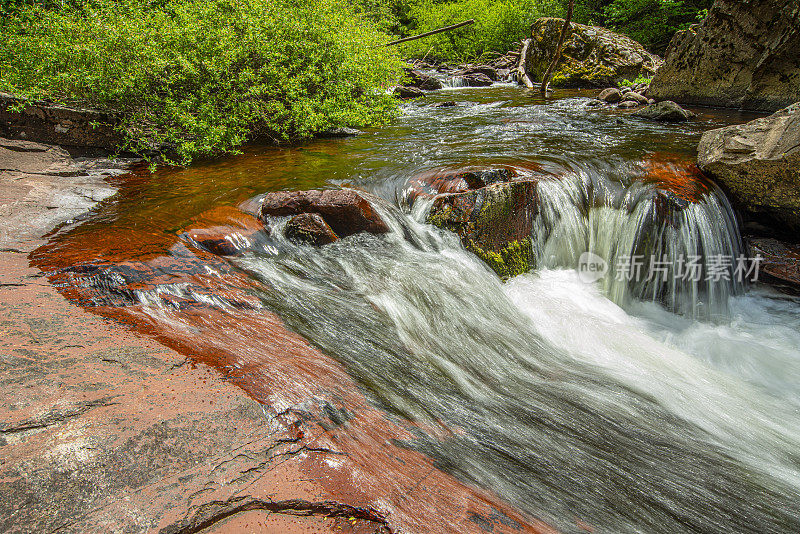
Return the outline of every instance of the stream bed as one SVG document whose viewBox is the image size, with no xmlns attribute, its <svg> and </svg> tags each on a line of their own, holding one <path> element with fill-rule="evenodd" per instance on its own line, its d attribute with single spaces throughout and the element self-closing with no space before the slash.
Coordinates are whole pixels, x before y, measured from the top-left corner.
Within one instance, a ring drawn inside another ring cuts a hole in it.
<svg viewBox="0 0 800 534">
<path fill-rule="evenodd" d="M 34 259 L 68 295 L 85 306 L 127 309 L 130 322 L 157 326 L 160 335 L 218 339 L 229 355 L 222 373 L 257 360 L 250 347 L 235 340 L 259 335 L 245 319 L 260 310 L 277 313 L 288 327 L 343 365 L 371 402 L 393 418 L 417 424 L 416 438 L 402 445 L 427 453 L 441 469 L 472 485 L 495 493 L 509 503 L 565 532 L 656 533 L 697 532 L 800 532 L 800 301 L 760 284 L 743 284 L 729 279 L 672 285 L 666 293 L 608 276 L 588 283 L 576 270 L 581 254 L 590 250 L 611 265 L 635 248 L 656 189 L 691 197 L 692 203 L 672 225 L 659 250 L 672 264 L 685 253 L 737 257 L 744 253 L 732 209 L 723 195 L 692 169 L 697 141 L 704 130 L 752 119 L 752 115 L 699 109 L 697 119 L 679 126 L 645 122 L 614 110 L 591 106 L 588 92 L 560 91 L 548 100 L 512 85 L 497 84 L 489 88 L 447 88 L 405 105 L 398 121 L 354 138 L 318 140 L 296 148 L 247 147 L 243 154 L 192 166 L 110 178 L 120 191 L 85 218 L 60 229 Z M 453 236 L 425 223 L 425 202 L 410 205 L 408 194 L 411 178 L 436 170 L 475 166 L 508 166 L 539 177 L 540 212 L 536 224 L 537 269 L 504 282 Z M 253 206 L 266 191 L 335 187 L 363 188 L 385 199 L 378 208 L 392 231 L 382 236 L 359 234 L 320 248 L 286 241 L 276 220 L 268 239 L 239 257 L 209 260 L 180 238 L 182 230 L 205 211 L 220 206 Z M 203 309 L 212 309 L 226 318 L 205 329 Z M 280 375 L 280 369 L 267 369 L 260 376 Z"/>
</svg>

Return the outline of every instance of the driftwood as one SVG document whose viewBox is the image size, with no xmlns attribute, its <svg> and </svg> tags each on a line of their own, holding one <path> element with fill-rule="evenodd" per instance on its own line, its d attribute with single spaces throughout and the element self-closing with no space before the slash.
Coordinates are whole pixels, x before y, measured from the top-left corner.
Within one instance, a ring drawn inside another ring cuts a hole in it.
<svg viewBox="0 0 800 534">
<path fill-rule="evenodd" d="M 534 85 L 527 73 L 527 51 L 531 43 L 531 39 L 527 39 L 523 41 L 523 45 L 520 53 L 520 57 L 517 68 L 517 75 L 518 81 L 530 89 L 534 88 Z"/>
<path fill-rule="evenodd" d="M 567 12 L 554 55 L 543 77 L 541 85 L 541 93 L 546 96 L 549 82 L 553 72 L 561 56 L 566 35 L 570 27 L 573 13 L 574 4 L 574 0 L 570 0 Z"/>
<path fill-rule="evenodd" d="M 421 34 L 414 36 L 404 38 L 387 43 L 385 46 L 390 46 L 402 43 L 411 41 L 455 29 L 475 23 L 474 18 L 466 21 L 445 27 L 434 30 Z"/>
</svg>

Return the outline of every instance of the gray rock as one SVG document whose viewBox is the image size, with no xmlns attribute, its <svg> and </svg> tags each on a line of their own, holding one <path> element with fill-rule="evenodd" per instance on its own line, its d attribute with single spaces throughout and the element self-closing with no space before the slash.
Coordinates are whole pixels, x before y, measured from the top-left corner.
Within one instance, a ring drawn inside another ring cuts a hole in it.
<svg viewBox="0 0 800 534">
<path fill-rule="evenodd" d="M 694 113 L 684 109 L 674 102 L 670 101 L 663 101 L 665 102 L 653 103 L 633 114 L 638 117 L 650 120 L 662 122 L 681 122 L 686 121 L 695 116 Z M 643 96 L 644 103 L 648 104 L 651 101 Z"/>
<path fill-rule="evenodd" d="M 647 105 L 648 99 L 640 94 L 634 91 L 628 91 L 623 97 L 623 101 L 631 101 L 635 102 L 640 105 Z"/>
<path fill-rule="evenodd" d="M 622 99 L 622 95 L 618 89 L 614 88 L 607 88 L 600 92 L 597 98 L 605 102 L 610 103 L 619 103 Z"/>
<path fill-rule="evenodd" d="M 636 101 L 629 100 L 625 100 L 618 105 L 618 108 L 623 109 L 632 109 L 640 106 Z"/>
<path fill-rule="evenodd" d="M 677 33 L 670 44 L 665 64 L 657 73 L 651 85 L 652 96 L 660 100 L 671 100 L 681 103 L 743 108 L 753 110 L 775 111 L 800 100 L 800 5 L 797 0 L 717 0 L 709 11 L 708 16 L 698 28 Z"/>
<path fill-rule="evenodd" d="M 748 123 L 709 131 L 703 134 L 698 149 L 698 166 L 721 185 L 731 195 L 733 202 L 746 212 L 765 215 L 785 223 L 794 231 L 800 230 L 800 102 L 767 117 L 757 119 Z"/>
</svg>

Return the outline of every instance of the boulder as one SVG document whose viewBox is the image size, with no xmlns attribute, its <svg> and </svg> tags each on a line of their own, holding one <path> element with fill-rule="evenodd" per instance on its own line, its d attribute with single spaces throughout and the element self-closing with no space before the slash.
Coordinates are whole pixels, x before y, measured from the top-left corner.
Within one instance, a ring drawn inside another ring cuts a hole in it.
<svg viewBox="0 0 800 534">
<path fill-rule="evenodd" d="M 746 212 L 764 215 L 787 224 L 795 231 L 800 230 L 800 102 L 767 117 L 760 118 L 745 124 L 732 126 L 704 132 L 698 148 L 698 166 L 720 184 L 730 195 L 735 204 Z"/>
<path fill-rule="evenodd" d="M 481 188 L 460 193 L 442 194 L 435 198 L 426 222 L 457 234 L 466 248 L 482 259 L 500 276 L 505 279 L 529 271 L 533 263 L 533 251 L 531 238 L 532 226 L 537 210 L 537 189 L 535 180 L 496 182 Z"/>
<path fill-rule="evenodd" d="M 465 192 L 471 189 L 478 189 L 493 183 L 510 181 L 518 176 L 517 170 L 509 167 L 490 168 L 474 167 L 463 167 L 456 169 L 438 169 L 420 174 L 410 179 L 405 194 L 405 198 L 410 205 L 419 197 L 432 197 L 445 193 L 458 193 Z"/>
<path fill-rule="evenodd" d="M 618 89 L 614 88 L 607 88 L 600 92 L 597 98 L 605 102 L 613 104 L 622 101 L 622 95 Z"/>
<path fill-rule="evenodd" d="M 632 100 L 625 100 L 619 104 L 617 108 L 624 109 L 631 109 L 639 107 L 641 105 L 637 102 Z"/>
<path fill-rule="evenodd" d="M 495 81 L 499 81 L 499 75 L 497 69 L 491 66 L 487 65 L 469 65 L 457 73 L 462 76 L 477 74 L 482 74 L 489 78 L 490 80 Z"/>
<path fill-rule="evenodd" d="M 664 101 L 657 103 L 651 104 L 635 113 L 634 116 L 650 120 L 664 122 L 681 122 L 686 121 L 695 116 L 695 114 L 683 108 L 674 102 L 670 101 Z M 651 101 L 645 98 L 645 104 Z"/>
<path fill-rule="evenodd" d="M 571 23 L 564 45 L 563 52 L 552 78 L 552 85 L 564 87 L 597 87 L 618 86 L 622 81 L 635 79 L 640 75 L 648 77 L 653 75 L 661 63 L 661 58 L 646 51 L 643 46 L 627 37 L 602 28 Z M 564 21 L 557 18 L 539 18 L 531 25 L 532 35 L 524 48 L 525 54 L 521 56 L 519 68 L 523 69 L 531 80 L 536 82 L 541 80 L 553 56 Z"/>
<path fill-rule="evenodd" d="M 622 101 L 632 101 L 640 105 L 648 105 L 648 98 L 634 91 L 629 91 L 622 97 Z"/>
<path fill-rule="evenodd" d="M 411 81 L 409 87 L 417 88 L 423 90 L 429 91 L 442 89 L 443 85 L 441 81 L 435 77 L 418 70 L 410 69 L 406 69 L 406 75 Z"/>
<path fill-rule="evenodd" d="M 469 74 L 461 76 L 460 75 L 463 85 L 469 87 L 482 87 L 489 86 L 493 84 L 493 82 L 491 78 L 485 74 L 479 72 L 477 73 Z"/>
<path fill-rule="evenodd" d="M 192 224 L 184 230 L 183 235 L 190 243 L 214 254 L 222 256 L 233 256 L 238 255 L 253 245 L 263 234 L 265 227 L 263 223 L 251 215 L 232 207 L 220 207 L 209 210 L 194 218 Z"/>
<path fill-rule="evenodd" d="M 338 237 L 344 237 L 362 232 L 377 234 L 389 232 L 389 228 L 374 209 L 368 200 L 370 194 L 347 189 L 345 190 L 315 190 L 290 192 L 286 191 L 269 193 L 265 196 L 259 211 L 259 217 L 263 222 L 270 216 L 283 216 L 316 213 L 320 215 Z"/>
<path fill-rule="evenodd" d="M 414 87 L 402 86 L 398 86 L 394 89 L 393 94 L 397 97 L 403 99 L 409 99 L 418 98 L 424 96 L 424 91 L 420 89 Z"/>
<path fill-rule="evenodd" d="M 287 222 L 284 232 L 288 239 L 311 244 L 315 246 L 320 246 L 334 242 L 339 239 L 337 235 L 319 214 L 315 213 L 305 213 L 294 216 Z"/>
<path fill-rule="evenodd" d="M 800 99 L 800 4 L 796 0 L 717 0 L 711 8 L 706 18 L 698 28 L 676 34 L 669 46 L 665 63 L 651 83 L 651 94 L 658 100 L 671 100 L 680 103 L 742 108 L 751 110 L 776 111 Z"/>
</svg>

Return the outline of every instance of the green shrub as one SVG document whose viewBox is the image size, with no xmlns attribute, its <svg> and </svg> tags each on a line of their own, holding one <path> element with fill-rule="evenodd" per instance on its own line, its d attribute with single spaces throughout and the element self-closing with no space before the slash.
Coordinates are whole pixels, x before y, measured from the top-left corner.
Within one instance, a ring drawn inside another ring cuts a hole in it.
<svg viewBox="0 0 800 534">
<path fill-rule="evenodd" d="M 425 0 L 411 5 L 410 15 L 416 26 L 413 33 L 422 33 L 469 19 L 475 19 L 475 24 L 408 43 L 403 50 L 404 54 L 413 57 L 426 57 L 432 59 L 452 62 L 469 61 L 491 52 L 505 52 L 514 47 L 517 41 L 529 35 L 531 23 L 536 19 L 545 16 L 563 16 L 562 4 L 556 0 L 458 0 L 444 3 Z"/>
<path fill-rule="evenodd" d="M 619 86 L 630 87 L 636 86 L 640 84 L 644 84 L 649 85 L 654 77 L 652 76 L 646 76 L 643 74 L 639 74 L 636 79 L 632 80 L 623 80 Z"/>
<path fill-rule="evenodd" d="M 606 22 L 610 28 L 627 35 L 644 45 L 648 49 L 657 53 L 663 53 L 666 49 L 675 32 L 701 20 L 707 13 L 707 8 L 712 4 L 712 0 L 615 0 L 605 8 Z"/>
<path fill-rule="evenodd" d="M 0 22 L 0 90 L 34 98 L 45 98 L 69 104 L 87 105 L 121 112 L 128 137 L 127 149 L 139 152 L 156 143 L 176 143 L 177 162 L 186 164 L 196 157 L 231 152 L 251 137 L 264 137 L 281 142 L 303 139 L 335 126 L 377 124 L 390 118 L 397 106 L 385 89 L 399 76 L 400 62 L 394 49 L 378 46 L 389 38 L 342 0 L 193 0 L 171 1 L 123 0 L 90 0 L 82 5 L 49 10 L 37 5 L 22 5 Z"/>
</svg>

